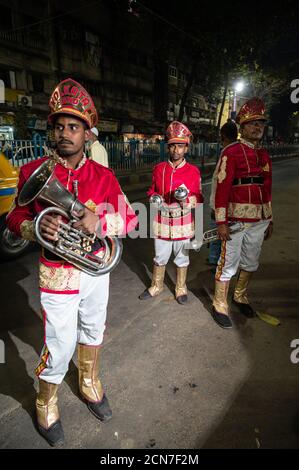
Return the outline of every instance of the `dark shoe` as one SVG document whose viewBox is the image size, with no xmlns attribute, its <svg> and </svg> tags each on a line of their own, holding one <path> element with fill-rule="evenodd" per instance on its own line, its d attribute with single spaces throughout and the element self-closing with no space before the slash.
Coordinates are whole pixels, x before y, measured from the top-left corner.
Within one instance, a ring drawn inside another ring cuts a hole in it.
<svg viewBox="0 0 299 470">
<path fill-rule="evenodd" d="M 87 401 L 87 404 L 88 408 L 94 416 L 98 419 L 103 422 L 105 422 L 109 421 L 112 417 L 112 411 L 109 404 L 107 397 L 104 395 L 102 400 L 100 401 L 102 402 L 91 402 Z"/>
<path fill-rule="evenodd" d="M 139 299 L 142 300 L 146 300 L 152 298 L 152 296 L 147 288 L 143 293 L 139 295 Z"/>
<path fill-rule="evenodd" d="M 61 447 L 64 443 L 64 434 L 61 422 L 62 421 L 58 420 L 48 429 L 43 428 L 43 427 L 38 424 L 37 423 L 38 430 L 40 433 L 47 441 L 52 447 Z"/>
<path fill-rule="evenodd" d="M 179 304 L 183 305 L 187 303 L 188 299 L 187 295 L 182 295 L 176 298 L 176 299 Z"/>
<path fill-rule="evenodd" d="M 221 327 L 227 329 L 232 328 L 232 323 L 228 315 L 217 312 L 213 306 L 212 315 L 212 316 L 216 323 Z"/>
<path fill-rule="evenodd" d="M 241 313 L 248 318 L 252 318 L 256 316 L 255 312 L 249 304 L 247 304 L 236 302 L 233 298 L 233 303 L 239 307 L 239 309 L 240 313 Z"/>
</svg>

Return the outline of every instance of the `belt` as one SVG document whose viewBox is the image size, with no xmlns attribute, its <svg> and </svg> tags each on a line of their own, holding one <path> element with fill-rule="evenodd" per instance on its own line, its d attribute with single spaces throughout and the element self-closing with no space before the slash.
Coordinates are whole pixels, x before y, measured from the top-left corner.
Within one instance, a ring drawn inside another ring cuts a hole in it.
<svg viewBox="0 0 299 470">
<path fill-rule="evenodd" d="M 264 183 L 264 179 L 265 178 L 256 176 L 257 177 L 251 177 L 237 178 L 233 180 L 233 185 L 253 184 L 262 184 Z"/>
<path fill-rule="evenodd" d="M 164 217 L 175 218 L 182 217 L 189 214 L 191 211 L 188 207 L 187 209 L 181 208 L 169 208 L 169 209 L 164 207 L 159 209 L 161 216 Z"/>
</svg>

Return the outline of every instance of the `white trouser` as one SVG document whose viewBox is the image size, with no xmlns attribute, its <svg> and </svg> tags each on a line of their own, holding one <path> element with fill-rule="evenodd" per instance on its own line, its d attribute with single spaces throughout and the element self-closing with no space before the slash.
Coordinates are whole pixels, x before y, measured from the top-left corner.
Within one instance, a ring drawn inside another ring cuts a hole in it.
<svg viewBox="0 0 299 470">
<path fill-rule="evenodd" d="M 80 290 L 78 294 L 60 294 L 41 292 L 41 303 L 44 314 L 45 330 L 45 344 L 41 356 L 41 360 L 40 364 L 45 363 L 45 368 L 39 375 L 40 378 L 48 382 L 57 384 L 61 383 L 68 369 L 69 363 L 74 353 L 77 342 L 83 344 L 94 346 L 100 345 L 103 340 L 103 335 L 105 328 L 106 316 L 109 293 L 109 274 L 102 275 L 94 277 L 81 272 L 80 276 Z"/>
<path fill-rule="evenodd" d="M 173 251 L 175 257 L 173 262 L 179 267 L 187 267 L 189 264 L 189 251 L 185 247 L 186 244 L 189 243 L 189 239 L 185 240 L 178 240 L 176 241 L 159 239 L 155 239 L 155 251 L 154 264 L 161 266 L 167 264 L 171 255 Z"/>
<path fill-rule="evenodd" d="M 265 232 L 270 222 L 269 220 L 261 220 L 261 221 L 250 223 L 244 223 L 244 230 L 231 235 L 231 240 L 226 242 L 222 242 L 221 253 L 218 263 L 216 274 L 216 279 L 222 281 L 229 281 L 237 272 L 238 268 L 250 272 L 255 272 L 258 268 L 260 254 Z"/>
</svg>

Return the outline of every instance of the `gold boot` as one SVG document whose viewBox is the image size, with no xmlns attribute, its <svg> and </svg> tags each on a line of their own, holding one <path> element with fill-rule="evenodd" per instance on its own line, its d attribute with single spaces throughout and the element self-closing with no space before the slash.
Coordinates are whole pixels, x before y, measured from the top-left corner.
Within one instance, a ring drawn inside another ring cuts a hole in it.
<svg viewBox="0 0 299 470">
<path fill-rule="evenodd" d="M 181 304 L 185 304 L 187 301 L 187 288 L 186 283 L 187 273 L 188 267 L 177 267 L 177 274 L 175 291 L 175 295 L 177 302 Z"/>
<path fill-rule="evenodd" d="M 166 266 L 165 265 L 161 266 L 155 265 L 153 267 L 153 274 L 151 286 L 142 293 L 139 297 L 140 300 L 146 300 L 150 298 L 154 297 L 158 295 L 163 291 L 164 285 L 165 270 Z"/>
<path fill-rule="evenodd" d="M 253 273 L 242 270 L 240 270 L 239 274 L 235 288 L 233 298 L 234 303 L 239 307 L 240 312 L 246 316 L 246 317 L 251 318 L 255 316 L 255 312 L 250 305 L 247 295 L 247 289 Z"/>
<path fill-rule="evenodd" d="M 92 346 L 80 344 L 78 346 L 78 360 L 79 382 L 79 389 L 82 396 L 87 401 L 87 405 L 90 411 L 99 419 L 104 422 L 109 420 L 112 415 L 108 400 L 104 393 L 99 377 L 100 363 L 100 346 Z"/>
<path fill-rule="evenodd" d="M 229 281 L 221 281 L 215 280 L 215 293 L 213 301 L 213 308 L 212 315 L 216 323 L 220 326 L 224 328 L 231 328 L 232 324 L 230 319 L 228 315 L 228 307 L 227 298 L 229 287 Z"/>
<path fill-rule="evenodd" d="M 57 395 L 58 385 L 39 379 L 39 391 L 36 400 L 36 406 L 37 420 L 39 432 L 43 435 L 50 445 L 55 446 L 63 444 L 64 440 L 64 436 L 62 426 L 59 418 L 58 403 L 58 399 Z"/>
</svg>

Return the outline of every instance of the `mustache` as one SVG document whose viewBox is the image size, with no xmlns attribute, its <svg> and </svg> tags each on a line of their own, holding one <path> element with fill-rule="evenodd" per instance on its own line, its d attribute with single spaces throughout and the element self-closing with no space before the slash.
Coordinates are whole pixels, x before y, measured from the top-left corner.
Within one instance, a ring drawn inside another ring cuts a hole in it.
<svg viewBox="0 0 299 470">
<path fill-rule="evenodd" d="M 74 143 L 66 139 L 60 139 L 58 142 L 58 144 L 67 143 L 72 144 Z"/>
</svg>

